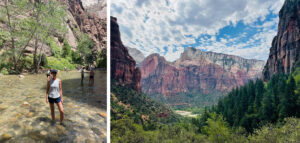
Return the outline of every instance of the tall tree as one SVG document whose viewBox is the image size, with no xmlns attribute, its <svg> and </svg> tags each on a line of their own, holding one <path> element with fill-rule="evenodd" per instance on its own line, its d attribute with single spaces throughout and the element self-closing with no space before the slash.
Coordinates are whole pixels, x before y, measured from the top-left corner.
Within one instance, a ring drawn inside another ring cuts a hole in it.
<svg viewBox="0 0 300 143">
<path fill-rule="evenodd" d="M 38 72 L 39 67 L 41 60 L 42 59 L 38 60 L 38 49 L 40 49 L 40 56 L 43 49 L 43 46 L 48 37 L 55 35 L 63 35 L 66 31 L 66 25 L 64 24 L 64 20 L 66 16 L 66 9 L 59 1 L 51 0 L 44 1 L 40 0 L 35 0 L 32 5 L 33 7 L 32 15 L 34 20 L 36 30 L 35 37 L 34 52 L 33 56 L 34 66 L 34 72 Z"/>
<path fill-rule="evenodd" d="M 92 53 L 93 51 L 94 46 L 95 48 L 95 43 L 87 34 L 83 34 L 80 36 L 80 40 L 78 44 L 77 49 L 83 58 L 85 63 L 85 64 L 90 65 L 88 64 L 92 64 L 93 61 L 95 61 L 94 57 Z"/>
<path fill-rule="evenodd" d="M 13 71 L 20 72 L 21 68 L 20 67 L 20 61 L 23 57 L 25 55 L 23 55 L 30 42 L 33 38 L 36 30 L 33 25 L 34 25 L 33 21 L 28 16 L 29 11 L 31 10 L 29 5 L 28 0 L 5 0 L 0 3 L 0 16 L 1 22 L 3 27 L 1 28 L 7 33 L 8 33 L 6 41 L 5 39 L 5 44 L 7 47 L 4 54 L 8 55 L 8 56 L 13 63 L 14 67 Z"/>
</svg>

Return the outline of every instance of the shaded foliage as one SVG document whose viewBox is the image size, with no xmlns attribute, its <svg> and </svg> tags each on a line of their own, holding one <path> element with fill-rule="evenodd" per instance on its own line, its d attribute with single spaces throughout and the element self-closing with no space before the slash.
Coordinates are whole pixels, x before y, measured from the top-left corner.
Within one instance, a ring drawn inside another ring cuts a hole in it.
<svg viewBox="0 0 300 143">
<path fill-rule="evenodd" d="M 219 103 L 210 111 L 216 112 L 223 115 L 227 122 L 232 126 L 237 127 L 241 126 L 245 128 L 249 132 L 253 132 L 255 128 L 259 128 L 261 124 L 272 123 L 283 121 L 284 118 L 289 117 L 300 117 L 299 114 L 300 105 L 297 101 L 299 98 L 297 87 L 299 88 L 299 84 L 295 83 L 294 76 L 282 75 L 274 75 L 265 85 L 262 80 L 257 79 L 256 82 L 250 81 L 247 85 L 237 88 L 233 90 L 225 97 L 219 101 Z"/>
</svg>

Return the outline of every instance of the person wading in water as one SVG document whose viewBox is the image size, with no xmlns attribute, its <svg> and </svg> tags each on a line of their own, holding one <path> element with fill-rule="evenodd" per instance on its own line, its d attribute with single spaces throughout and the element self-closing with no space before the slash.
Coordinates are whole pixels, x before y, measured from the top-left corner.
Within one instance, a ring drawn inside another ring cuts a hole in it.
<svg viewBox="0 0 300 143">
<path fill-rule="evenodd" d="M 91 85 L 95 84 L 94 83 L 94 76 L 95 74 L 93 68 L 90 72 L 89 83 Z"/>
<path fill-rule="evenodd" d="M 47 83 L 46 99 L 46 103 L 49 103 L 51 111 L 52 122 L 53 121 L 54 123 L 55 119 L 54 104 L 55 103 L 56 103 L 60 112 L 60 121 L 61 125 L 64 118 L 63 101 L 62 88 L 62 84 L 61 80 L 56 77 L 57 73 L 57 71 L 55 70 L 51 70 L 51 74 L 52 76 L 48 82 Z"/>
<path fill-rule="evenodd" d="M 83 82 L 84 76 L 84 68 L 82 68 L 81 71 L 81 82 Z"/>
<path fill-rule="evenodd" d="M 46 75 L 47 77 L 47 81 L 49 81 L 51 77 L 50 74 L 51 69 L 49 70 L 48 70 Z"/>
</svg>

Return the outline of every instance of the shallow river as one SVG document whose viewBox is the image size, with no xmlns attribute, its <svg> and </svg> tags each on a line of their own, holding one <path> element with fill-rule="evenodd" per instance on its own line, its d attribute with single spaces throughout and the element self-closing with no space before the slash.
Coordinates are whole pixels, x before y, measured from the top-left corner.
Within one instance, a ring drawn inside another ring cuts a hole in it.
<svg viewBox="0 0 300 143">
<path fill-rule="evenodd" d="M 106 72 L 102 71 L 95 71 L 95 82 L 93 86 L 90 86 L 87 78 L 89 74 L 85 73 L 85 79 L 82 84 L 81 82 L 80 72 L 73 71 L 71 72 L 58 72 L 58 78 L 62 80 L 62 84 L 64 103 L 63 102 L 65 118 L 62 125 L 59 124 L 59 112 L 57 107 L 55 104 L 55 112 L 56 122 L 52 124 L 51 120 L 49 104 L 47 104 L 45 99 L 46 85 L 46 74 L 31 75 L 27 75 L 23 78 L 19 78 L 19 76 L 13 75 L 0 77 L 0 142 L 26 142 L 24 143 L 40 142 L 106 142 Z"/>
</svg>

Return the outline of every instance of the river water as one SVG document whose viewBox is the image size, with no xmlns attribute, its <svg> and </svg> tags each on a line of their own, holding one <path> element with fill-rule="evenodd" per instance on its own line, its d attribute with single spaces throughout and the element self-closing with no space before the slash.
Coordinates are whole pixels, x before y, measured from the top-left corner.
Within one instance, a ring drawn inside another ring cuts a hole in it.
<svg viewBox="0 0 300 143">
<path fill-rule="evenodd" d="M 65 117 L 62 126 L 59 122 L 59 112 L 57 106 L 55 106 L 56 123 L 51 122 L 50 108 L 45 99 L 46 85 L 46 74 L 27 75 L 23 78 L 19 78 L 19 76 L 11 75 L 0 77 L 0 142 L 25 142 L 23 143 L 41 142 L 106 142 L 106 72 L 102 71 L 95 71 L 95 81 L 94 85 L 89 85 L 88 77 L 88 73 L 85 74 L 85 79 L 82 84 L 80 72 L 74 71 L 58 73 L 58 78 L 62 80 L 62 84 L 64 103 L 63 102 Z"/>
</svg>

